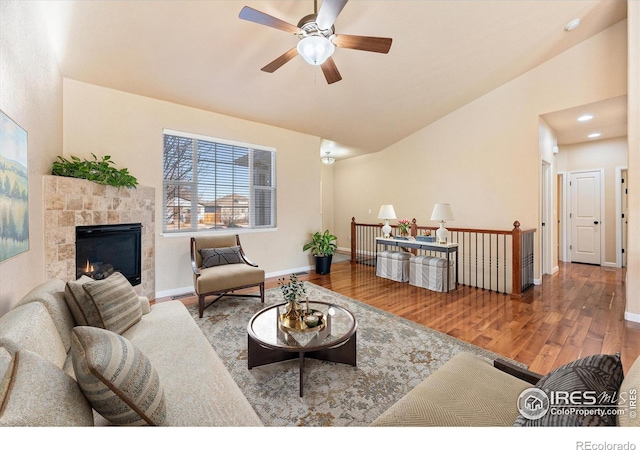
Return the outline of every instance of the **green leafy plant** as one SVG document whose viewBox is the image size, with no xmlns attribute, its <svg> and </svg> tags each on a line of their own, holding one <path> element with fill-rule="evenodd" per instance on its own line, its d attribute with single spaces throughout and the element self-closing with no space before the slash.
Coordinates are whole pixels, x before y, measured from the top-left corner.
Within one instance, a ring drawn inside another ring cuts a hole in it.
<svg viewBox="0 0 640 450">
<path fill-rule="evenodd" d="M 129 173 L 126 168 L 120 169 L 114 167 L 115 163 L 111 159 L 109 155 L 104 156 L 100 161 L 92 152 L 93 160 L 81 159 L 74 156 L 69 160 L 58 155 L 58 161 L 54 161 L 52 169 L 52 175 L 85 179 L 101 184 L 119 187 L 135 188 L 138 183 L 137 179 Z"/>
<path fill-rule="evenodd" d="M 309 250 L 316 256 L 322 257 L 325 256 L 330 256 L 334 254 L 337 248 L 337 244 L 333 241 L 337 241 L 337 237 L 329 233 L 329 231 L 325 229 L 324 233 L 318 232 L 312 234 L 312 240 L 303 246 L 303 251 Z"/>
<path fill-rule="evenodd" d="M 303 282 L 298 280 L 297 276 L 295 274 L 291 274 L 288 283 L 285 278 L 281 278 L 278 283 L 284 298 L 290 302 L 299 302 L 302 297 L 306 294 L 306 288 Z"/>
</svg>

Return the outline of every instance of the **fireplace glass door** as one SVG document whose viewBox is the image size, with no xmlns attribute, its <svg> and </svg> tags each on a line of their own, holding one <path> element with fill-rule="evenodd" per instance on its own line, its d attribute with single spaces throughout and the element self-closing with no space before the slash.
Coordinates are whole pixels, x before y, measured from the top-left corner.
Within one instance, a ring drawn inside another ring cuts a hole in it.
<svg viewBox="0 0 640 450">
<path fill-rule="evenodd" d="M 117 225 L 82 226 L 76 227 L 76 258 L 77 278 L 86 275 L 97 280 L 103 279 L 116 271 L 122 273 L 134 286 L 141 283 L 141 224 L 119 224 Z"/>
</svg>

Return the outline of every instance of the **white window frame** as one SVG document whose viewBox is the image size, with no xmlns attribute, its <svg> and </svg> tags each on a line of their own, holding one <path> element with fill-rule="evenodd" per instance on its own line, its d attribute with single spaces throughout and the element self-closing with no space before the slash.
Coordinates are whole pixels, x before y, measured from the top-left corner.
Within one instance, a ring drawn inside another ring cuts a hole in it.
<svg viewBox="0 0 640 450">
<path fill-rule="evenodd" d="M 197 214 L 191 214 L 191 228 L 179 230 L 171 230 L 166 228 L 166 194 L 167 184 L 190 186 L 196 193 L 198 184 L 196 169 L 194 171 L 194 179 L 190 181 L 183 181 L 165 180 L 163 172 L 163 187 L 162 191 L 163 205 L 163 215 L 162 224 L 164 236 L 176 236 L 227 233 L 231 230 L 235 233 L 240 233 L 277 230 L 277 204 L 276 200 L 277 194 L 277 153 L 275 148 L 256 144 L 252 144 L 170 129 L 163 129 L 163 168 L 164 166 L 164 136 L 167 135 L 189 139 L 195 141 L 205 141 L 211 143 L 245 148 L 249 150 L 248 164 L 249 180 L 249 226 L 245 228 L 216 228 L 198 229 L 197 225 L 198 221 Z M 254 182 L 252 150 L 259 150 L 272 152 L 273 174 L 271 186 L 254 186 Z M 270 207 L 271 215 L 269 225 L 256 225 L 254 212 L 255 204 L 255 196 L 257 191 L 271 191 L 271 203 Z M 197 195 L 191 197 L 191 211 L 197 211 L 198 207 Z M 193 168 L 197 168 L 197 153 L 193 151 Z"/>
</svg>

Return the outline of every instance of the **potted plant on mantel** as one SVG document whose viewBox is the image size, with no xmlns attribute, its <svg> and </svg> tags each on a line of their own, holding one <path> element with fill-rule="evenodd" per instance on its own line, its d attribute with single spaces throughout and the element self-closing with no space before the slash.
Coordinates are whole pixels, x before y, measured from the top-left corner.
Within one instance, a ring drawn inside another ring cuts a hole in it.
<svg viewBox="0 0 640 450">
<path fill-rule="evenodd" d="M 330 273 L 332 257 L 337 247 L 336 241 L 337 237 L 329 233 L 326 229 L 323 233 L 319 232 L 312 234 L 312 240 L 303 246 L 303 251 L 310 250 L 315 257 L 316 267 L 316 273 L 321 274 L 326 274 Z"/>
</svg>

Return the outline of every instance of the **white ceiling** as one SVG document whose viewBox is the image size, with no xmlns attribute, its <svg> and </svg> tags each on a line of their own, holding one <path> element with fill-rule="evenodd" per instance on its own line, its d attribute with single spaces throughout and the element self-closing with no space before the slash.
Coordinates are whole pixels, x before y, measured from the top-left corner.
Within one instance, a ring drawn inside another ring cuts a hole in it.
<svg viewBox="0 0 640 450">
<path fill-rule="evenodd" d="M 598 140 L 608 139 L 627 136 L 627 95 L 618 97 L 576 107 L 543 115 L 542 117 L 545 121 L 556 133 L 559 146 Z M 578 121 L 578 117 L 589 115 L 594 117 L 587 121 Z M 593 133 L 600 133 L 600 137 L 592 138 L 587 137 Z"/>
<path fill-rule="evenodd" d="M 298 56 L 270 75 L 259 69 L 297 44 L 297 37 L 282 31 L 237 18 L 241 8 L 246 5 L 295 25 L 301 17 L 313 12 L 313 0 L 116 1 L 48 1 L 42 2 L 63 76 L 81 81 L 315 135 L 333 143 L 332 154 L 338 158 L 379 151 L 593 35 L 626 18 L 626 1 L 612 0 L 568 0 L 554 1 L 524 0 L 428 0 L 350 0 L 335 23 L 336 33 L 394 38 L 390 53 L 382 54 L 338 48 L 333 57 L 343 80 L 328 86 L 320 68 L 308 65 Z M 570 33 L 563 27 L 576 17 L 582 20 L 581 26 Z"/>
</svg>

